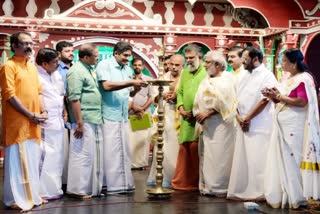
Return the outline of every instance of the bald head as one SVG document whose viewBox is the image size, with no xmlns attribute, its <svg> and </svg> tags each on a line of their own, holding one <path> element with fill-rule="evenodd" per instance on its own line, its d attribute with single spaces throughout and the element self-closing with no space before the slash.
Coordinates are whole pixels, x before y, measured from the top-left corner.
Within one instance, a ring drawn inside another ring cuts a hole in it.
<svg viewBox="0 0 320 214">
<path fill-rule="evenodd" d="M 183 56 L 179 54 L 174 54 L 176 55 L 171 56 L 169 65 L 171 73 L 174 77 L 178 76 L 183 68 L 184 62 L 184 58 Z"/>
<path fill-rule="evenodd" d="M 91 43 L 87 43 L 82 45 L 81 45 L 79 49 L 79 57 L 80 61 L 89 65 L 94 65 L 96 64 L 98 60 L 99 54 L 97 47 L 93 44 Z"/>
</svg>

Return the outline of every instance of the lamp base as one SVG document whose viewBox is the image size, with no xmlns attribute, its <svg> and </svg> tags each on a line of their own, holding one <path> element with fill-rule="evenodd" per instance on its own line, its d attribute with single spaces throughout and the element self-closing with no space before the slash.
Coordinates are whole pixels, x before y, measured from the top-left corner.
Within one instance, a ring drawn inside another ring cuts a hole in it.
<svg viewBox="0 0 320 214">
<path fill-rule="evenodd" d="M 174 190 L 161 187 L 154 187 L 156 188 L 149 189 L 148 188 L 145 192 L 150 195 L 148 196 L 151 198 L 169 198 L 171 193 L 175 192 L 174 191 Z"/>
</svg>

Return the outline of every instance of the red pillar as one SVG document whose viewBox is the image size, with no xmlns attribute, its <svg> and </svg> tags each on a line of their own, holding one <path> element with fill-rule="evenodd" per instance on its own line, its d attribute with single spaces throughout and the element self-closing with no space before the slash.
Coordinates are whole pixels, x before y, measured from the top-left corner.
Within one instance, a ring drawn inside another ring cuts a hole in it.
<svg viewBox="0 0 320 214">
<path fill-rule="evenodd" d="M 8 35 L 3 34 L 1 35 L 0 36 L 0 64 L 4 63 L 10 56 L 10 48 L 8 42 L 9 42 L 9 38 Z M 4 157 L 4 147 L 3 149 L 2 144 L 1 142 L 0 151 L 0 166 L 3 165 Z M 0 141 L 2 141 L 2 110 L 1 110 L 0 115 Z M 2 109 L 1 102 L 0 103 L 0 110 L 1 108 Z M 0 94 L 0 98 L 1 100 L 1 96 Z"/>
</svg>

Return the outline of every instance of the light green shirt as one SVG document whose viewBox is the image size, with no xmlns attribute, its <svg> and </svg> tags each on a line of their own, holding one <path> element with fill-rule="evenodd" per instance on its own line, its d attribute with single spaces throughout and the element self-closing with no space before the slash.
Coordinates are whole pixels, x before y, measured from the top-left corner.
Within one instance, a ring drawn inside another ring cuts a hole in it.
<svg viewBox="0 0 320 214">
<path fill-rule="evenodd" d="M 128 108 L 129 96 L 131 87 L 124 88 L 120 90 L 112 91 L 105 91 L 100 83 L 102 98 L 103 118 L 112 121 L 128 121 Z M 116 60 L 115 57 L 111 57 L 100 62 L 97 67 L 97 77 L 98 81 L 123 82 L 127 81 L 132 79 L 132 70 L 128 65 L 120 66 Z"/>
<path fill-rule="evenodd" d="M 81 105 L 81 110 L 83 121 L 95 124 L 102 124 L 102 99 L 99 90 L 95 75 L 95 71 L 89 66 L 79 61 L 71 67 L 67 73 L 67 89 L 69 104 L 68 104 L 70 112 L 70 118 L 71 122 L 75 122 L 70 102 L 75 100 L 79 100 Z"/>
<path fill-rule="evenodd" d="M 192 111 L 195 96 L 197 92 L 199 86 L 201 82 L 206 76 L 207 74 L 205 68 L 201 65 L 195 73 L 192 73 L 187 70 L 183 70 L 183 71 L 180 78 L 180 82 L 177 93 L 177 108 L 181 107 L 179 106 L 184 106 L 185 111 Z M 194 135 L 196 119 L 194 118 L 188 121 L 181 117 L 182 119 L 181 120 L 179 136 L 179 143 L 181 144 L 185 142 L 190 142 L 199 140 Z"/>
</svg>

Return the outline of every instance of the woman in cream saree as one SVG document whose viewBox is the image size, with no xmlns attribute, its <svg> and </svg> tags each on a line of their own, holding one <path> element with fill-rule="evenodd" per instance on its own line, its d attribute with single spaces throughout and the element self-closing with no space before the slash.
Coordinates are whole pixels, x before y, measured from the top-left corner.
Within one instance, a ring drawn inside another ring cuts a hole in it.
<svg viewBox="0 0 320 214">
<path fill-rule="evenodd" d="M 287 207 L 295 209 L 302 205 L 307 205 L 307 198 L 319 199 L 320 193 L 320 188 L 319 184 L 320 180 L 319 168 L 320 164 L 319 127 L 319 117 L 316 92 L 313 77 L 306 71 L 306 67 L 303 61 L 303 55 L 299 49 L 289 49 L 284 52 L 282 64 L 282 69 L 290 72 L 290 76 L 284 84 L 283 89 L 266 89 L 262 91 L 265 96 L 277 102 L 276 108 L 273 119 L 273 130 L 269 150 L 267 156 L 267 162 L 265 178 L 265 196 L 268 204 L 275 208 L 285 208 Z"/>
</svg>

